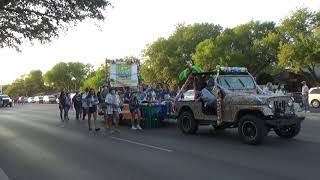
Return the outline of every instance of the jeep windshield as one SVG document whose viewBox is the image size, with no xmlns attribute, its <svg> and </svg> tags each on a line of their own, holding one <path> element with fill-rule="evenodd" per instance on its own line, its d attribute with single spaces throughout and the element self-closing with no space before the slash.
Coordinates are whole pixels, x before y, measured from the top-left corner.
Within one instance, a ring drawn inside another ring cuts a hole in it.
<svg viewBox="0 0 320 180">
<path fill-rule="evenodd" d="M 221 75 L 219 81 L 221 86 L 226 89 L 231 90 L 252 90 L 256 88 L 255 85 L 254 81 L 251 76 L 247 75 Z"/>
</svg>

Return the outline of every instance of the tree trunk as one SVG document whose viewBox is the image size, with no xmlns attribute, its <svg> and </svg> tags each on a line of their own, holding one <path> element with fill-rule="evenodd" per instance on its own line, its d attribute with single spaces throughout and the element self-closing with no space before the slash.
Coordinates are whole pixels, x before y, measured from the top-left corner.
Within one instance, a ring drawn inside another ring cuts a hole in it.
<svg viewBox="0 0 320 180">
<path fill-rule="evenodd" d="M 316 82 L 316 86 L 319 86 L 320 82 L 320 80 L 317 76 L 315 72 L 314 68 L 308 67 L 308 69 L 311 75 L 312 79 Z"/>
</svg>

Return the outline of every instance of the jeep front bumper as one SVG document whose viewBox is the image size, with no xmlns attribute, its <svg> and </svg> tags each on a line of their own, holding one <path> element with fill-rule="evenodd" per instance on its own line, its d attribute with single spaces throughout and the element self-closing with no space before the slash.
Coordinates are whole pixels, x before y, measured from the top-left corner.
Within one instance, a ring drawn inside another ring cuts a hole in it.
<svg viewBox="0 0 320 180">
<path fill-rule="evenodd" d="M 276 128 L 290 126 L 298 124 L 300 124 L 305 118 L 304 116 L 290 115 L 283 115 L 285 116 L 277 117 L 269 117 L 269 118 L 265 120 L 266 125 L 270 126 L 271 127 L 278 127 Z"/>
</svg>

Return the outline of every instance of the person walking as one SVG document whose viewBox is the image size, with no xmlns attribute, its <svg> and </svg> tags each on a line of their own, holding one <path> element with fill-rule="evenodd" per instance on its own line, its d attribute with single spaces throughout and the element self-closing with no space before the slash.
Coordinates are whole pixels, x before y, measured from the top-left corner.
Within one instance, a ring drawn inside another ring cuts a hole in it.
<svg viewBox="0 0 320 180">
<path fill-rule="evenodd" d="M 87 97 L 89 92 L 89 88 L 87 88 L 86 87 L 85 92 L 82 93 L 82 120 L 85 120 L 86 115 L 88 114 L 88 110 Z"/>
<path fill-rule="evenodd" d="M 87 97 L 86 98 L 86 102 L 88 106 L 88 123 L 89 131 L 91 131 L 92 130 L 91 125 L 91 119 L 93 116 L 94 128 L 95 126 L 95 131 L 99 131 L 100 129 L 101 128 L 97 128 L 96 122 L 97 116 L 97 107 L 99 103 L 99 101 L 97 95 L 95 93 L 94 89 L 91 88 Z"/>
<path fill-rule="evenodd" d="M 72 99 L 73 105 L 76 112 L 76 120 L 80 121 L 79 120 L 81 117 L 81 113 L 80 115 L 82 108 L 82 98 L 80 93 L 79 95 L 79 91 L 76 91 L 76 93 L 74 97 Z"/>
<path fill-rule="evenodd" d="M 120 133 L 119 126 L 119 120 L 121 111 L 120 104 L 121 106 L 121 102 L 120 97 L 118 93 L 114 88 L 111 92 L 112 98 L 113 115 L 114 131 L 115 132 L 116 132 Z"/>
<path fill-rule="evenodd" d="M 62 125 L 63 126 L 64 126 L 63 124 L 64 122 L 63 113 L 64 109 L 63 111 L 63 105 L 64 101 L 63 103 L 64 99 L 65 93 L 64 91 L 61 91 L 59 98 L 58 96 L 59 103 L 59 107 L 60 117 Z"/>
<path fill-rule="evenodd" d="M 72 109 L 72 101 L 70 95 L 70 94 L 68 91 L 64 97 L 63 103 L 62 106 L 63 104 L 64 116 L 64 123 L 68 123 L 69 119 L 69 111 L 71 107 Z"/>
<path fill-rule="evenodd" d="M 108 129 L 111 134 L 112 120 L 113 113 L 112 100 L 112 96 L 108 88 L 106 86 L 104 90 L 105 95 L 104 108 L 104 115 L 105 125 L 106 133 L 107 133 Z"/>
<path fill-rule="evenodd" d="M 130 128 L 133 130 L 142 130 L 141 126 L 140 125 L 141 113 L 139 107 L 139 101 L 137 97 L 137 93 L 135 92 L 134 91 L 131 95 L 129 103 L 129 108 L 132 116 L 131 123 L 132 127 Z M 135 126 L 135 120 L 137 120 L 137 126 Z"/>
<path fill-rule="evenodd" d="M 305 81 L 302 81 L 302 100 L 303 108 L 305 113 L 309 113 L 310 112 L 309 108 L 309 104 L 308 97 L 309 89 Z"/>
</svg>

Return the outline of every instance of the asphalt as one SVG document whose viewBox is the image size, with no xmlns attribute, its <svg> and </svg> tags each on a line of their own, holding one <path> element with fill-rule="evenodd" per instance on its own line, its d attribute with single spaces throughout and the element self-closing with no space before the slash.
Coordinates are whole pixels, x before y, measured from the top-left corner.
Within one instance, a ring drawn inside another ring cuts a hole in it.
<svg viewBox="0 0 320 180">
<path fill-rule="evenodd" d="M 195 135 L 184 135 L 174 126 L 163 127 L 158 129 L 147 129 L 140 131 L 133 131 L 126 127 L 121 127 L 121 134 L 110 136 L 103 133 L 88 132 L 86 122 L 75 122 L 74 117 L 74 112 L 71 112 L 71 120 L 66 128 L 59 127 L 57 105 L 33 105 L 21 105 L 10 108 L 0 108 L 0 179 L 22 180 L 123 180 L 176 179 L 180 180 L 197 179 L 221 179 L 278 180 L 312 180 L 319 179 L 320 145 L 320 119 L 317 113 L 310 113 L 303 124 L 301 133 L 295 139 L 285 140 L 277 137 L 274 133 L 270 133 L 265 142 L 259 146 L 250 146 L 241 143 L 235 130 L 215 131 L 209 128 L 201 128 L 199 133 Z"/>
</svg>

